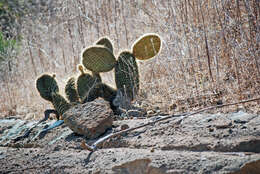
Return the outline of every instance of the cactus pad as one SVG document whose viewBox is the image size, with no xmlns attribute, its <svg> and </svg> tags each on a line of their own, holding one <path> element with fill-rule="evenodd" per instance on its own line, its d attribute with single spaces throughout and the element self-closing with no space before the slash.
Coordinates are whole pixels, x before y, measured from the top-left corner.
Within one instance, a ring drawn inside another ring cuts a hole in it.
<svg viewBox="0 0 260 174">
<path fill-rule="evenodd" d="M 55 79 L 55 76 L 51 76 L 47 74 L 45 74 L 41 76 L 36 80 L 36 87 L 38 91 L 40 94 L 40 96 L 49 101 L 52 102 L 52 100 L 51 93 L 54 92 L 56 93 L 60 91 L 59 90 L 57 83 Z"/>
<path fill-rule="evenodd" d="M 144 36 L 143 36 L 135 42 L 132 48 L 133 55 L 138 59 L 141 60 L 146 60 L 151 58 L 155 56 L 160 52 L 161 46 L 161 40 L 159 36 L 155 34 L 149 34 Z"/>
<path fill-rule="evenodd" d="M 112 103 L 115 98 L 117 94 L 117 90 L 103 83 L 99 83 L 97 86 L 98 86 L 100 92 L 99 93 L 99 97 L 101 97 L 107 101 L 111 102 Z"/>
<path fill-rule="evenodd" d="M 91 71 L 96 72 L 107 72 L 113 69 L 115 65 L 116 61 L 116 60 L 112 52 L 107 48 L 103 46 L 96 46 L 88 48 L 82 52 L 82 62 L 85 67 L 86 68 Z"/>
<path fill-rule="evenodd" d="M 94 85 L 90 88 L 89 89 L 82 100 L 82 103 L 90 102 L 93 101 L 99 97 L 100 97 L 101 93 L 101 89 L 99 85 L 101 83 L 94 83 L 96 84 L 92 84 Z"/>
<path fill-rule="evenodd" d="M 92 72 L 92 76 L 93 78 L 97 78 L 101 83 L 101 80 L 102 82 L 101 77 L 99 73 Z"/>
<path fill-rule="evenodd" d="M 90 100 L 87 99 L 90 98 L 95 98 L 99 97 L 93 93 L 92 92 L 90 96 L 90 91 L 95 92 L 91 89 L 95 87 L 95 85 L 101 82 L 101 79 L 96 76 L 94 77 L 89 74 L 85 73 L 79 76 L 77 82 L 77 88 L 78 94 L 81 99 L 81 100 L 84 103 Z"/>
<path fill-rule="evenodd" d="M 75 102 L 79 102 L 79 98 L 78 93 L 76 89 L 75 81 L 75 77 L 74 79 L 73 77 L 69 79 L 65 87 L 65 91 L 67 98 L 71 103 Z"/>
<path fill-rule="evenodd" d="M 117 92 L 114 88 L 113 88 L 101 82 L 99 83 L 98 83 L 92 88 L 90 90 L 87 97 L 84 99 L 83 103 L 92 101 L 99 97 L 101 97 L 107 101 L 109 101 L 111 104 L 116 96 Z"/>
<path fill-rule="evenodd" d="M 97 41 L 96 45 L 102 45 L 107 48 L 113 53 L 113 46 L 111 41 L 109 41 L 111 40 L 105 37 L 103 38 L 101 38 L 101 39 Z"/>
<path fill-rule="evenodd" d="M 127 95 L 128 98 L 132 100 L 137 93 L 138 93 L 139 87 L 139 77 L 137 64 L 134 55 L 129 52 L 125 51 L 120 54 L 115 67 L 115 79 L 117 88 L 125 95 Z"/>
<path fill-rule="evenodd" d="M 59 117 L 63 115 L 66 111 L 70 109 L 71 105 L 66 101 L 64 97 L 57 93 L 53 92 L 51 93 L 52 99 L 52 103 L 56 111 L 58 112 L 59 116 Z"/>
</svg>

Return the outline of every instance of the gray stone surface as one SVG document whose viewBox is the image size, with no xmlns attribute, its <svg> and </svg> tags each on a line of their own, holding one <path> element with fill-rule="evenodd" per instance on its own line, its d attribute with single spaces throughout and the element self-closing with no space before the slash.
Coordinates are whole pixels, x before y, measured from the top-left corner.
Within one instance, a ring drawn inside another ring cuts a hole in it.
<svg viewBox="0 0 260 174">
<path fill-rule="evenodd" d="M 36 136 L 41 129 L 54 122 L 50 121 L 41 124 L 32 131 L 31 135 L 27 138 L 17 142 L 13 142 L 12 139 L 18 136 L 27 128 L 35 124 L 35 121 L 25 121 L 17 119 L 0 120 L 0 158 L 1 172 L 6 173 L 101 173 L 118 173 L 129 174 L 133 173 L 152 174 L 198 173 L 223 173 L 242 174 L 247 173 L 254 174 L 258 174 L 260 170 L 260 131 L 259 116 L 252 114 L 239 112 L 230 114 L 199 114 L 185 118 L 174 118 L 157 123 L 113 138 L 108 140 L 99 147 L 100 149 L 92 153 L 82 149 L 81 142 L 83 140 L 89 144 L 91 144 L 98 139 L 91 140 L 75 134 L 65 125 L 56 128 L 44 135 L 40 136 Z M 139 125 L 158 119 L 160 116 L 143 119 L 134 119 L 114 121 L 113 129 L 107 132 L 107 134 L 112 132 L 121 130 L 121 126 L 127 124 L 130 128 Z M 238 118 L 242 121 L 235 122 Z"/>
</svg>

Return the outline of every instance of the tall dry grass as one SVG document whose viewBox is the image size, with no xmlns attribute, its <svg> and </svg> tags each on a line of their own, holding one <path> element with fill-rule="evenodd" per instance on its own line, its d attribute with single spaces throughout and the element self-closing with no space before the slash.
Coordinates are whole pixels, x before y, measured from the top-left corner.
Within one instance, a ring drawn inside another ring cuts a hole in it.
<svg viewBox="0 0 260 174">
<path fill-rule="evenodd" d="M 187 111 L 195 108 L 245 99 L 259 97 L 260 69 L 259 65 L 260 19 L 260 9 L 259 0 L 168 0 L 164 1 L 150 0 L 103 1 L 91 0 L 59 0 L 54 3 L 50 1 L 39 7 L 44 9 L 36 15 L 29 15 L 23 20 L 21 33 L 23 37 L 22 50 L 16 60 L 15 67 L 10 71 L 6 71 L 0 83 L 1 102 L 0 111 L 21 110 L 28 107 L 30 111 L 39 113 L 51 106 L 41 98 L 35 88 L 35 79 L 44 72 L 55 73 L 61 89 L 64 89 L 64 84 L 69 76 L 77 76 L 77 66 L 80 62 L 80 54 L 82 49 L 91 45 L 104 35 L 112 39 L 116 56 L 122 51 L 129 49 L 136 39 L 145 33 L 155 32 L 160 35 L 163 41 L 163 47 L 159 56 L 151 60 L 138 62 L 140 71 L 141 87 L 139 102 L 143 107 L 152 108 L 158 108 L 166 112 Z M 104 81 L 114 86 L 113 72 L 102 74 Z M 257 103 L 243 104 L 246 110 L 259 111 Z"/>
</svg>

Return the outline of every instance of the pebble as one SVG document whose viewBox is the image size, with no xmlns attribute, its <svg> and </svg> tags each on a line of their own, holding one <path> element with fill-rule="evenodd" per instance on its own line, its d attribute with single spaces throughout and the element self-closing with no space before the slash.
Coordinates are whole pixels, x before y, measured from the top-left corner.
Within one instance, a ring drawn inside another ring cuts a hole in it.
<svg viewBox="0 0 260 174">
<path fill-rule="evenodd" d="M 126 124 L 122 124 L 124 125 L 121 125 L 121 130 L 125 130 L 129 128 L 130 127 Z"/>
<path fill-rule="evenodd" d="M 136 110 L 128 110 L 127 113 L 128 116 L 131 117 L 141 117 L 142 115 L 142 113 L 140 111 Z"/>
<path fill-rule="evenodd" d="M 209 128 L 209 132 L 214 132 L 214 128 Z"/>
</svg>

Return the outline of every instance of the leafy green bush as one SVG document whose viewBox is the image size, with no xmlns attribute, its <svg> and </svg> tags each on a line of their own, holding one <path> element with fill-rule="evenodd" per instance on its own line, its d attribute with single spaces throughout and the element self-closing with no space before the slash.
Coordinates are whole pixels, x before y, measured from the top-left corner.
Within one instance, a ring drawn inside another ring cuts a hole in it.
<svg viewBox="0 0 260 174">
<path fill-rule="evenodd" d="M 5 39 L 3 34 L 4 33 L 0 32 L 0 65 L 5 62 L 8 61 L 9 61 L 14 57 L 15 57 L 16 54 L 18 49 L 18 41 L 14 39 Z"/>
</svg>

